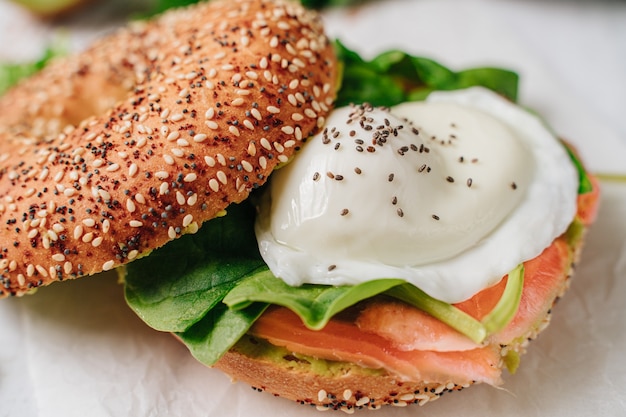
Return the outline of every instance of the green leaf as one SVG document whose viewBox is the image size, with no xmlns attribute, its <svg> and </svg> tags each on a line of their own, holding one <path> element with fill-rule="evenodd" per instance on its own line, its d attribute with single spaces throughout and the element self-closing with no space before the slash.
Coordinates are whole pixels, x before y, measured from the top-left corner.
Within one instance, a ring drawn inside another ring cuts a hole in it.
<svg viewBox="0 0 626 417">
<path fill-rule="evenodd" d="M 410 284 L 405 284 L 393 288 L 386 292 L 386 294 L 403 301 L 427 313 L 448 325 L 466 336 L 477 343 L 482 343 L 488 335 L 487 330 L 483 324 L 466 313 L 452 305 L 431 297 L 421 290 Z"/>
<path fill-rule="evenodd" d="M 258 252 L 253 230 L 254 210 L 249 203 L 229 206 L 229 215 L 207 222 L 196 234 L 184 236 L 151 253 L 150 256 L 139 259 L 127 265 L 124 273 L 126 303 L 148 324 L 157 330 L 181 332 L 185 330 L 198 321 L 209 311 L 242 279 L 267 268 Z"/>
<path fill-rule="evenodd" d="M 431 59 L 414 56 L 398 50 L 392 50 L 381 53 L 370 61 L 365 61 L 356 53 L 337 40 L 334 45 L 342 67 L 341 87 L 336 103 L 338 107 L 350 104 L 367 102 L 377 106 L 391 106 L 407 101 L 422 100 L 433 90 L 453 90 L 476 86 L 482 86 L 493 90 L 516 102 L 519 77 L 514 71 L 496 68 L 474 68 L 456 72 Z"/>
<path fill-rule="evenodd" d="M 221 304 L 209 312 L 197 323 L 188 330 L 177 334 L 181 341 L 185 344 L 196 359 L 207 366 L 212 366 L 240 339 L 267 308 L 267 304 L 254 304 L 245 309 L 239 310 L 232 310 Z"/>
<path fill-rule="evenodd" d="M 384 292 L 395 286 L 403 284 L 405 281 L 398 279 L 380 279 L 352 286 L 337 286 L 305 285 L 294 287 L 288 285 L 276 277 L 269 270 L 258 274 L 244 280 L 228 293 L 223 302 L 233 309 L 245 308 L 254 302 L 270 303 L 288 308 L 297 314 L 306 326 L 314 330 L 321 330 L 335 314 L 363 300 Z"/>
<path fill-rule="evenodd" d="M 583 164 L 576 154 L 569 146 L 565 145 L 567 151 L 569 156 L 577 170 L 579 177 L 579 185 L 578 194 L 584 194 L 593 191 L 593 185 L 587 173 Z"/>
<path fill-rule="evenodd" d="M 498 302 L 491 312 L 482 319 L 482 323 L 489 334 L 493 334 L 505 328 L 515 315 L 518 309 L 522 295 L 524 279 L 524 265 L 520 264 L 508 274 L 507 282 L 503 294 Z"/>
<path fill-rule="evenodd" d="M 67 54 L 67 48 L 65 40 L 59 40 L 50 45 L 44 52 L 42 57 L 36 61 L 27 63 L 7 64 L 0 64 L 0 95 L 4 94 L 7 90 L 16 84 L 22 79 L 32 75 L 45 67 L 53 58 Z"/>
</svg>

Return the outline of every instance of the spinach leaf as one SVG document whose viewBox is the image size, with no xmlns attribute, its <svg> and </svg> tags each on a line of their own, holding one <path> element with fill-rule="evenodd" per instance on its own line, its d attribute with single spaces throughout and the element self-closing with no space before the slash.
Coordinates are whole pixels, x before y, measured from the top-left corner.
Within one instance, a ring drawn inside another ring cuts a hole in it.
<svg viewBox="0 0 626 417">
<path fill-rule="evenodd" d="M 516 101 L 519 77 L 514 71 L 496 68 L 475 68 L 456 72 L 428 58 L 414 56 L 398 50 L 385 51 L 369 61 L 365 61 L 355 52 L 349 49 L 339 41 L 335 41 L 335 46 L 339 59 L 342 64 L 342 82 L 336 105 L 338 107 L 350 104 L 367 102 L 376 106 L 391 106 L 407 101 L 423 100 L 433 90 L 452 90 L 466 88 L 472 86 L 482 86 L 497 92 L 513 101 Z"/>
<path fill-rule="evenodd" d="M 405 280 L 395 279 L 382 279 L 370 281 L 352 286 L 303 285 L 299 287 L 292 287 L 275 277 L 269 270 L 244 280 L 228 293 L 223 301 L 232 309 L 236 310 L 245 308 L 254 302 L 260 302 L 278 305 L 288 308 L 299 315 L 305 325 L 314 330 L 321 330 L 334 315 L 362 300 L 367 299 L 384 292 L 395 286 L 403 284 Z"/>
<path fill-rule="evenodd" d="M 220 304 L 210 311 L 197 323 L 188 330 L 177 335 L 189 349 L 192 354 L 197 360 L 206 365 L 211 366 L 241 338 L 266 309 L 267 304 L 252 304 L 247 309 L 235 310 L 227 308 L 224 304 Z"/>
<path fill-rule="evenodd" d="M 180 332 L 185 330 L 198 321 L 209 311 L 233 288 L 238 281 L 267 268 L 259 255 L 253 230 L 254 208 L 248 203 L 237 205 L 230 205 L 227 216 L 219 217 L 205 224 L 196 234 L 184 236 L 153 252 L 148 256 L 128 264 L 123 272 L 125 283 L 125 295 L 128 304 L 146 323 L 158 330 Z"/>
</svg>

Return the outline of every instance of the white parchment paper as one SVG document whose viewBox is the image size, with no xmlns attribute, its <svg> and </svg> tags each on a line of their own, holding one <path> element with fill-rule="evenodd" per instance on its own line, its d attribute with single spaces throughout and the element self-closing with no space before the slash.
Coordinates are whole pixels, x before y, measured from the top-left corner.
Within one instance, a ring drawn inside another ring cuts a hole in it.
<svg viewBox="0 0 626 417">
<path fill-rule="evenodd" d="M 318 416 L 317 410 L 260 393 L 196 362 L 172 337 L 149 329 L 125 305 L 121 289 L 112 273 L 91 278 L 53 285 L 28 298 L 0 300 L 0 416 L 46 417 L 96 416 L 272 416 Z M 488 64 L 513 68 L 522 74 L 521 102 L 540 111 L 558 131 L 578 146 L 592 171 L 626 174 L 626 121 L 624 117 L 626 91 L 626 5 L 617 2 L 583 1 L 408 0 L 376 2 L 358 9 L 334 11 L 325 14 L 329 32 L 369 57 L 392 46 L 435 58 L 456 68 Z M 626 184 L 604 182 L 599 218 L 591 233 L 570 290 L 555 307 L 552 324 L 530 347 L 516 376 L 507 376 L 503 390 L 479 385 L 421 407 L 389 408 L 377 414 L 396 417 L 413 415 L 438 416 L 626 416 L 626 227 Z M 0 58 L 36 56 L 56 28 L 53 24 L 39 22 L 11 4 L 0 1 Z M 77 48 L 119 22 L 110 12 L 101 23 L 88 14 L 88 26 L 76 18 L 64 21 Z"/>
</svg>

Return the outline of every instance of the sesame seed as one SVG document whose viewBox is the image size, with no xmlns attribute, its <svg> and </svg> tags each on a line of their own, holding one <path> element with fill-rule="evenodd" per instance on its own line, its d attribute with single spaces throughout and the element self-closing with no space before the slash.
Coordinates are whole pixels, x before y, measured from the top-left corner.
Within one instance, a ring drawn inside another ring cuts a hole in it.
<svg viewBox="0 0 626 417">
<path fill-rule="evenodd" d="M 327 399 L 327 392 L 323 389 L 322 389 L 318 391 L 318 401 L 321 402 Z"/>
<path fill-rule="evenodd" d="M 236 126 L 231 125 L 229 128 L 230 133 L 231 133 L 236 136 L 239 137 L 240 135 L 238 128 Z"/>
<path fill-rule="evenodd" d="M 177 191 L 176 194 L 176 199 L 178 204 L 182 206 L 183 205 L 186 203 L 186 200 L 184 195 L 179 191 Z"/>
<path fill-rule="evenodd" d="M 205 141 L 207 139 L 207 135 L 205 134 L 196 134 L 193 138 L 194 142 L 200 143 Z"/>
<path fill-rule="evenodd" d="M 467 187 L 471 187 L 473 182 L 472 178 L 468 178 L 466 182 Z"/>
<path fill-rule="evenodd" d="M 61 262 L 65 261 L 65 256 L 62 254 L 59 253 L 52 255 L 52 259 L 57 262 Z"/>
<path fill-rule="evenodd" d="M 96 238 L 91 242 L 93 247 L 97 247 L 101 245 L 103 241 L 103 237 L 100 236 Z"/>
<path fill-rule="evenodd" d="M 166 154 L 162 156 L 166 164 L 171 165 L 173 165 L 175 162 L 172 156 Z"/>
<path fill-rule="evenodd" d="M 209 180 L 209 186 L 213 192 L 218 192 L 219 188 L 219 184 L 217 180 L 213 178 Z"/>
<path fill-rule="evenodd" d="M 246 102 L 245 101 L 243 98 L 239 97 L 233 100 L 232 99 L 231 105 L 237 107 L 242 105 Z"/>
<path fill-rule="evenodd" d="M 278 107 L 269 105 L 266 109 L 267 111 L 273 114 L 277 114 L 280 113 L 280 109 Z"/>
<path fill-rule="evenodd" d="M 274 148 L 280 153 L 284 152 L 284 146 L 280 143 L 278 142 L 274 142 Z"/>
<path fill-rule="evenodd" d="M 241 162 L 243 169 L 247 172 L 251 172 L 253 171 L 253 167 L 248 161 L 242 160 Z"/>
<path fill-rule="evenodd" d="M 226 185 L 227 183 L 227 178 L 226 174 L 222 171 L 221 170 L 217 172 L 217 178 L 222 184 Z"/>
<path fill-rule="evenodd" d="M 454 182 L 454 178 L 450 176 L 448 176 L 447 178 L 446 176 L 446 181 L 450 183 L 453 183 Z"/>
<path fill-rule="evenodd" d="M 432 218 L 435 220 L 440 220 L 440 217 L 434 214 L 433 213 Z"/>
<path fill-rule="evenodd" d="M 344 389 L 343 396 L 344 400 L 348 401 L 352 396 L 352 391 L 350 389 L 346 389 L 345 391 Z"/>
<path fill-rule="evenodd" d="M 404 213 L 402 209 L 400 208 L 397 209 L 397 214 L 399 217 L 403 217 L 404 215 Z"/>
<path fill-rule="evenodd" d="M 129 168 L 129 175 L 130 177 L 134 177 L 138 172 L 138 168 L 137 164 L 133 163 L 132 163 Z"/>
<path fill-rule="evenodd" d="M 93 240 L 94 234 L 93 232 L 89 232 L 85 234 L 84 234 L 81 239 L 84 243 L 89 243 Z"/>
<path fill-rule="evenodd" d="M 193 216 L 190 214 L 189 214 L 185 216 L 183 220 L 183 227 L 188 227 L 193 221 Z"/>
<path fill-rule="evenodd" d="M 105 262 L 102 266 L 103 271 L 107 271 L 112 269 L 114 267 L 115 263 L 113 260 L 108 260 L 110 261 Z"/>
<path fill-rule="evenodd" d="M 295 130 L 292 126 L 283 126 L 281 129 L 282 132 L 286 134 L 293 134 Z"/>
<path fill-rule="evenodd" d="M 40 265 L 36 265 L 36 269 L 42 276 L 46 277 L 50 276 L 49 275 L 45 268 Z"/>
<path fill-rule="evenodd" d="M 217 130 L 219 126 L 216 122 L 211 120 L 207 120 L 205 123 L 208 128 L 212 130 Z"/>
<path fill-rule="evenodd" d="M 349 210 L 346 208 L 342 209 L 342 210 L 340 214 L 342 216 L 347 216 L 345 215 L 349 214 Z"/>
<path fill-rule="evenodd" d="M 173 226 L 170 226 L 168 230 L 168 236 L 170 239 L 174 239 L 176 238 L 177 234 Z"/>
<path fill-rule="evenodd" d="M 166 139 L 169 141 L 173 141 L 177 140 L 180 136 L 180 135 L 179 131 L 172 131 L 167 137 Z"/>
<path fill-rule="evenodd" d="M 205 163 L 210 167 L 214 167 L 216 163 L 215 159 L 212 157 L 207 155 L 207 156 L 204 157 Z"/>
<path fill-rule="evenodd" d="M 134 228 L 138 228 L 143 226 L 143 223 L 140 221 L 136 220 L 132 220 L 129 222 L 129 226 Z"/>
<path fill-rule="evenodd" d="M 195 181 L 197 178 L 197 174 L 193 173 L 189 173 L 184 177 L 184 181 L 188 183 L 191 182 Z"/>
<path fill-rule="evenodd" d="M 262 120 L 262 117 L 259 111 L 255 108 L 252 108 L 250 112 L 253 117 L 258 120 Z"/>
</svg>

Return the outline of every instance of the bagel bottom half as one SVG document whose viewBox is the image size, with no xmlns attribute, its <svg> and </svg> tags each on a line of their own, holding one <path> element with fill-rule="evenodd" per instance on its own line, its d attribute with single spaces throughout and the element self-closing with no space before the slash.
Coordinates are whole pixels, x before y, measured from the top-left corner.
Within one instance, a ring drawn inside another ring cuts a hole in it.
<svg viewBox="0 0 626 417">
<path fill-rule="evenodd" d="M 424 404 L 439 398 L 444 393 L 463 389 L 478 381 L 455 380 L 454 376 L 437 381 L 408 380 L 397 377 L 381 369 L 366 368 L 354 363 L 340 362 L 322 358 L 309 356 L 270 343 L 254 335 L 254 328 L 216 363 L 215 367 L 229 375 L 236 381 L 247 383 L 257 390 L 302 403 L 315 406 L 319 409 L 339 409 L 346 411 L 362 408 L 376 409 L 387 404 L 401 406 L 413 403 Z M 542 304 L 541 312 L 534 317 L 534 322 L 521 334 L 517 333 L 512 340 L 505 342 L 493 338 L 487 342 L 497 353 L 500 359 L 496 365 L 498 374 L 505 368 L 515 369 L 520 355 L 525 353 L 529 342 L 545 329 L 550 322 L 552 307 L 568 288 L 574 268 L 579 258 L 587 228 L 595 217 L 598 200 L 597 181 L 594 193 L 579 196 L 578 215 L 568 232 L 556 239 L 554 243 L 564 249 L 563 263 L 558 273 L 553 273 L 549 281 L 555 284 L 543 299 L 533 301 Z M 523 291 L 534 291 L 525 285 Z M 449 375 L 454 375 L 453 369 Z M 538 271 L 545 274 L 550 272 Z"/>
</svg>

